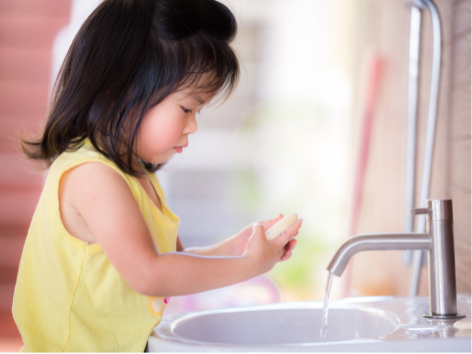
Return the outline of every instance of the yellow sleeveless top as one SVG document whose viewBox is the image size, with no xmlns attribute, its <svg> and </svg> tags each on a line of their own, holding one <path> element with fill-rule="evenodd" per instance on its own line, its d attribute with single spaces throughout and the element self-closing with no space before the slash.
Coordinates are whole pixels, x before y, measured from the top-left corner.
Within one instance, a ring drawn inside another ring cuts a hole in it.
<svg viewBox="0 0 472 354">
<path fill-rule="evenodd" d="M 127 183 L 137 202 L 160 254 L 176 250 L 176 240 L 180 220 L 166 205 L 164 194 L 155 175 L 149 172 L 148 177 L 161 203 L 163 212 L 158 209 L 135 178 L 120 171 L 117 166 L 94 149 L 90 142 L 86 140 L 84 145 L 76 152 L 64 152 L 53 162 L 30 226 L 21 259 L 13 303 L 13 315 L 25 345 L 21 351 L 50 352 L 74 352 L 78 351 L 97 352 L 143 352 L 148 338 L 161 319 L 167 299 L 150 297 L 138 293 L 129 287 L 109 261 L 98 243 L 89 245 L 68 233 L 62 222 L 59 206 L 59 185 L 61 177 L 67 170 L 87 162 L 98 162 L 108 165 L 119 173 Z"/>
</svg>

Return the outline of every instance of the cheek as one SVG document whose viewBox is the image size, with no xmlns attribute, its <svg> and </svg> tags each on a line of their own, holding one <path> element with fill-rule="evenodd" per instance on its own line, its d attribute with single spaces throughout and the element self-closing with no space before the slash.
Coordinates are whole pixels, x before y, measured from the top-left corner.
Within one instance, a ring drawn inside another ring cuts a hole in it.
<svg viewBox="0 0 472 354">
<path fill-rule="evenodd" d="M 140 144 L 147 149 L 158 150 L 167 150 L 175 144 L 175 140 L 178 135 L 176 132 L 177 131 L 169 121 L 164 121 L 160 120 L 155 117 L 147 117 L 143 122 L 141 126 L 139 135 L 140 139 Z"/>
</svg>

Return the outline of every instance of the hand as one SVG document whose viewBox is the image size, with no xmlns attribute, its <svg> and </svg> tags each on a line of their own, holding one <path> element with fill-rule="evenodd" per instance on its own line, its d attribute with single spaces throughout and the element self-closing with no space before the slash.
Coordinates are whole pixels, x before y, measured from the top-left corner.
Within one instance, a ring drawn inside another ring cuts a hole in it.
<svg viewBox="0 0 472 354">
<path fill-rule="evenodd" d="M 297 240 L 295 239 L 291 239 L 285 246 L 284 254 L 282 256 L 279 261 L 282 262 L 287 260 L 291 258 L 292 254 L 292 250 L 296 247 L 297 243 Z M 296 237 L 298 234 L 298 229 L 295 235 Z"/>
<path fill-rule="evenodd" d="M 248 226 L 236 235 L 231 238 L 232 248 L 231 256 L 241 256 L 246 249 L 249 238 L 253 235 L 253 227 L 254 223 Z M 281 213 L 280 215 L 273 219 L 269 220 L 256 222 L 256 224 L 262 225 L 265 232 L 276 223 L 284 217 Z"/>
<path fill-rule="evenodd" d="M 287 229 L 284 233 L 277 236 L 271 240 L 267 240 L 264 227 L 259 224 L 254 224 L 252 228 L 253 232 L 249 240 L 245 251 L 243 255 L 252 261 L 255 275 L 254 276 L 262 274 L 272 269 L 277 262 L 286 260 L 291 257 L 291 249 L 296 245 L 296 241 L 291 239 L 297 235 L 303 220 L 300 219 Z"/>
</svg>

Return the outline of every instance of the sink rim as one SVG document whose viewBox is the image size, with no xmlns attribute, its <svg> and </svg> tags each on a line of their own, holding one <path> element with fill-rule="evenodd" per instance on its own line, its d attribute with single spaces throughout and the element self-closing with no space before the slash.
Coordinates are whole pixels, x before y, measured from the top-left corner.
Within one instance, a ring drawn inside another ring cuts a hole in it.
<svg viewBox="0 0 472 354">
<path fill-rule="evenodd" d="M 306 301 L 304 302 L 290 302 L 260 305 L 256 306 L 240 307 L 188 312 L 165 317 L 155 329 L 155 333 L 158 337 L 187 344 L 202 346 L 212 346 L 235 347 L 264 347 L 323 346 L 336 344 L 357 343 L 371 343 L 381 341 L 379 337 L 353 339 L 345 341 L 335 341 L 317 342 L 295 343 L 275 344 L 271 345 L 263 344 L 258 345 L 236 344 L 213 342 L 201 341 L 184 337 L 175 333 L 174 330 L 183 322 L 191 320 L 202 316 L 218 314 L 222 314 L 242 312 L 251 312 L 275 310 L 315 309 L 319 310 L 323 310 L 323 303 Z M 383 317 L 390 321 L 394 327 L 391 333 L 393 333 L 401 327 L 401 322 L 398 316 L 390 311 L 378 308 L 374 308 L 333 301 L 328 310 L 350 310 L 373 314 Z"/>
<path fill-rule="evenodd" d="M 427 319 L 423 318 L 422 314 L 429 309 L 429 296 L 370 296 L 368 297 L 352 297 L 330 300 L 330 308 L 343 308 L 345 304 L 370 309 L 380 309 L 399 317 L 401 326 L 389 336 L 370 339 L 355 339 L 347 341 L 335 341 L 310 343 L 306 345 L 297 344 L 289 345 L 243 345 L 199 342 L 178 337 L 171 332 L 170 327 L 171 323 L 179 319 L 198 312 L 191 312 L 166 315 L 149 338 L 148 343 L 150 352 L 270 352 L 311 352 L 315 351 L 332 352 L 450 352 L 471 352 L 471 334 L 470 330 L 461 329 L 454 338 L 444 337 L 437 338 L 437 324 Z M 257 306 L 250 306 L 250 308 L 322 308 L 322 301 L 307 301 L 305 302 L 288 302 Z M 465 313 L 467 318 L 471 318 L 471 298 L 469 294 L 457 293 L 458 312 Z M 207 312 L 239 311 L 248 307 L 202 311 L 197 313 Z M 439 323 L 439 328 L 446 329 L 453 325 L 455 321 L 448 320 L 446 325 Z M 431 336 L 417 335 L 417 331 L 422 329 L 432 334 Z"/>
</svg>

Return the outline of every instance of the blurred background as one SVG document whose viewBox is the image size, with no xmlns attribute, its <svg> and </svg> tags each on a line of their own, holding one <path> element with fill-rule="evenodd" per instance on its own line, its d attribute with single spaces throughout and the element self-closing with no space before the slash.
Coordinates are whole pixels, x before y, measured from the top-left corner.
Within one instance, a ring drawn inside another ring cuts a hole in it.
<svg viewBox="0 0 472 354">
<path fill-rule="evenodd" d="M 238 20 L 239 30 L 233 45 L 240 58 L 242 73 L 237 91 L 223 104 L 216 103 L 201 112 L 198 133 L 190 137 L 190 144 L 183 154 L 174 157 L 158 174 L 171 208 L 183 220 L 179 234 L 186 247 L 210 245 L 235 234 L 250 223 L 296 212 L 304 221 L 292 259 L 278 265 L 266 275 L 231 287 L 191 296 L 171 298 L 167 313 L 285 301 L 323 300 L 327 274 L 325 268 L 340 243 L 356 233 L 383 232 L 401 232 L 404 228 L 408 48 L 410 13 L 409 2 L 401 0 L 224 0 Z M 27 231 L 44 183 L 45 173 L 24 158 L 19 149 L 19 134 L 40 133 L 44 123 L 51 87 L 59 67 L 78 28 L 100 0 L 0 0 L 0 351 L 18 351 L 23 344 L 10 313 L 18 266 Z M 430 198 L 452 198 L 454 202 L 456 265 L 458 292 L 470 295 L 471 182 L 470 115 L 470 0 L 436 0 L 442 27 L 442 64 Z M 402 251 L 361 253 L 354 258 L 347 275 L 335 280 L 331 297 L 389 295 L 403 296 L 408 293 L 410 268 L 403 260 Z M 429 93 L 432 43 L 431 22 L 428 14 L 422 21 L 419 84 L 417 189 L 419 189 Z M 427 295 L 427 280 L 422 272 L 419 294 Z M 423 205 L 416 195 L 416 206 Z"/>
</svg>

